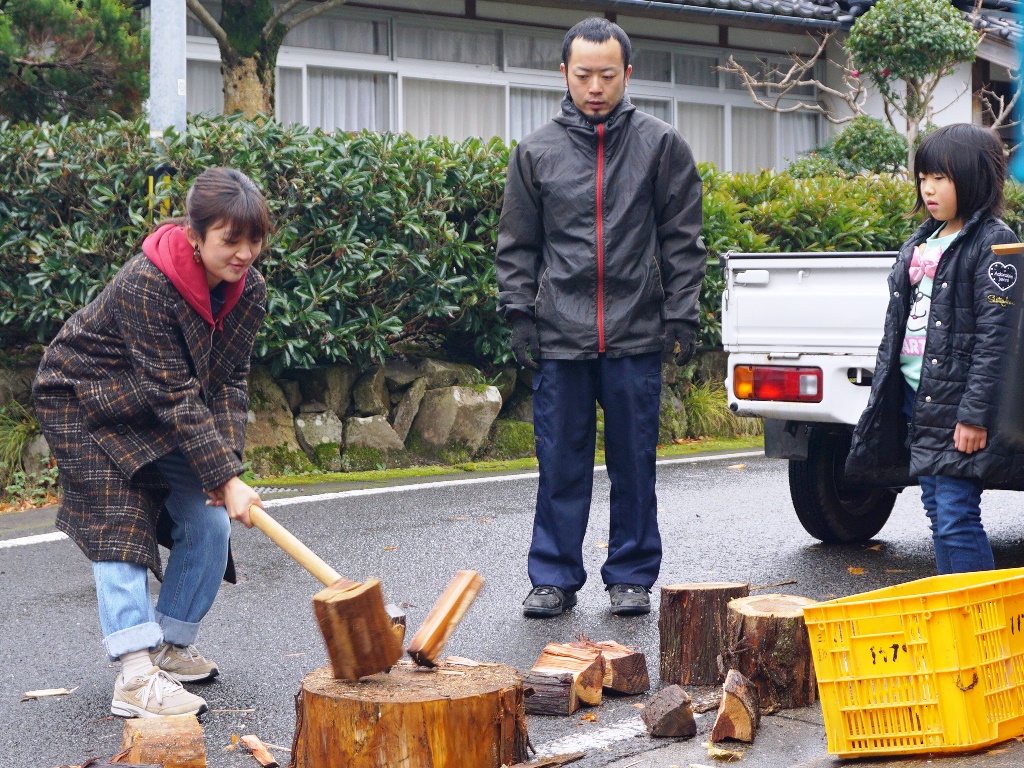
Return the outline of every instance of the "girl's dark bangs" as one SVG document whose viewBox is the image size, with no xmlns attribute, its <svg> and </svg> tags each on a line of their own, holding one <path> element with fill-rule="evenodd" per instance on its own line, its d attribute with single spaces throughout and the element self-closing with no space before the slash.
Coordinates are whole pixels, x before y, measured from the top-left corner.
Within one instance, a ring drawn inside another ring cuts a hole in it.
<svg viewBox="0 0 1024 768">
<path fill-rule="evenodd" d="M 951 154 L 954 150 L 953 144 L 942 137 L 936 136 L 931 140 L 925 139 L 921 144 L 915 156 L 915 171 L 919 173 L 932 174 L 938 173 L 952 177 L 953 164 Z"/>
<path fill-rule="evenodd" d="M 270 223 L 266 208 L 258 200 L 246 195 L 240 195 L 223 218 L 228 225 L 227 239 L 232 242 L 236 242 L 242 239 L 251 240 L 265 240 L 270 230 Z"/>
</svg>

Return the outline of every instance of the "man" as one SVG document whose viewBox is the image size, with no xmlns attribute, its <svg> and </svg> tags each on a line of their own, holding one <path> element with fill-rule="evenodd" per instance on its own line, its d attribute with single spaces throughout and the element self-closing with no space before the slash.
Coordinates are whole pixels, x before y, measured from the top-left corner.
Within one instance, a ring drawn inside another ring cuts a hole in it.
<svg viewBox="0 0 1024 768">
<path fill-rule="evenodd" d="M 601 571 L 616 616 L 649 613 L 650 591 L 660 570 L 661 544 L 656 518 L 655 453 L 659 427 L 662 349 L 679 349 L 675 362 L 683 364 L 694 354 L 698 315 L 698 298 L 706 262 L 702 239 L 701 182 L 688 145 L 672 127 L 636 109 L 624 95 L 631 70 L 629 39 L 621 28 L 603 18 L 590 18 L 574 26 L 564 38 L 561 70 L 569 88 L 559 115 L 517 145 L 510 157 L 496 256 L 500 311 L 512 324 L 512 346 L 519 364 L 534 370 L 534 420 L 540 478 L 528 571 L 533 587 L 524 603 L 524 616 L 555 617 L 576 604 L 576 593 L 587 579 L 581 551 L 591 503 L 597 403 L 604 409 L 606 458 L 611 485 L 609 553 Z"/>
</svg>

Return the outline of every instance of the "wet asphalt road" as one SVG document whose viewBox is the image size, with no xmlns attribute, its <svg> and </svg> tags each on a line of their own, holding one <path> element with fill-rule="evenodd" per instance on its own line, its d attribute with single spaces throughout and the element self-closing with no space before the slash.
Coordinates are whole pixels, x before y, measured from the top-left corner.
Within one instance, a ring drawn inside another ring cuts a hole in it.
<svg viewBox="0 0 1024 768">
<path fill-rule="evenodd" d="M 579 606 L 563 617 L 546 621 L 522 619 L 519 605 L 529 588 L 525 570 L 536 478 L 527 477 L 472 484 L 428 484 L 397 492 L 311 500 L 268 507 L 270 512 L 343 574 L 354 578 L 382 577 L 387 600 L 406 604 L 411 634 L 455 571 L 466 567 L 482 573 L 486 587 L 447 646 L 447 653 L 528 668 L 548 641 L 569 641 L 580 633 L 639 647 L 646 653 L 653 683 L 658 686 L 657 610 L 645 618 L 613 618 L 609 613 L 598 570 L 606 552 L 608 485 L 605 473 L 595 477 L 594 510 L 584 548 L 591 579 L 580 593 Z M 660 582 L 747 581 L 754 587 L 796 581 L 770 590 L 820 599 L 860 592 L 934 574 L 930 543 L 916 488 L 903 493 L 887 526 L 870 544 L 827 548 L 809 537 L 800 526 L 790 504 L 785 462 L 752 457 L 659 465 L 659 510 L 665 553 Z M 0 549 L 0 724 L 0 764 L 17 768 L 54 768 L 117 752 L 123 723 L 108 713 L 115 669 L 102 652 L 89 562 L 67 540 Z M 256 765 L 250 756 L 224 751 L 234 734 L 256 733 L 266 742 L 290 747 L 294 722 L 294 696 L 304 674 L 327 663 L 309 602 L 319 585 L 257 531 L 238 528 L 232 540 L 241 582 L 224 586 L 200 636 L 199 649 L 219 662 L 222 675 L 212 684 L 195 686 L 214 710 L 204 718 L 207 758 L 212 768 Z M 530 717 L 530 741 L 542 753 L 588 751 L 579 768 L 596 768 L 665 745 L 640 733 L 636 696 L 609 700 L 596 710 L 597 722 L 581 721 L 586 709 L 568 718 Z M 1019 495 L 986 491 L 982 513 L 994 545 L 997 567 L 1024 566 L 1024 526 Z M 771 768 L 793 765 L 825 753 L 823 733 L 819 742 L 802 745 L 800 755 L 779 747 L 748 763 Z M 70 696 L 20 702 L 25 690 L 76 687 Z M 17 535 L 43 532 L 27 523 Z M 700 720 L 702 731 L 710 728 L 711 713 Z"/>
</svg>

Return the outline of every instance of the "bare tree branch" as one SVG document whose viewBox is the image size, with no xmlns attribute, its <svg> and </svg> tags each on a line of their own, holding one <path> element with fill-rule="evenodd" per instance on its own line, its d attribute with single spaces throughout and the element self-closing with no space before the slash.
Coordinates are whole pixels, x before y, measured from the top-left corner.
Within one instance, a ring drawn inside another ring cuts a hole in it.
<svg viewBox="0 0 1024 768">
<path fill-rule="evenodd" d="M 264 26 L 261 32 L 261 36 L 265 39 L 269 37 L 274 28 L 283 18 L 286 14 L 290 12 L 304 0 L 288 0 L 278 7 Z"/>
<path fill-rule="evenodd" d="M 211 34 L 222 48 L 229 48 L 230 46 L 226 32 L 198 0 L 186 0 L 186 5 L 188 9 L 195 17 Z"/>
<path fill-rule="evenodd" d="M 730 56 L 726 65 L 717 67 L 718 71 L 738 76 L 743 86 L 753 101 L 763 108 L 780 113 L 803 111 L 819 114 L 834 124 L 843 124 L 858 116 L 866 114 L 864 107 L 868 92 L 849 64 L 845 65 L 829 60 L 831 64 L 842 70 L 845 90 L 834 88 L 809 75 L 825 54 L 829 42 L 836 33 L 828 32 L 818 40 L 816 52 L 805 58 L 795 53 L 790 55 L 793 62 L 784 74 L 779 66 L 765 67 L 765 71 L 753 74 L 743 65 Z M 812 86 L 819 92 L 835 98 L 847 104 L 851 111 L 850 115 L 838 116 L 822 103 L 801 100 L 783 106 L 783 99 L 792 98 L 794 89 Z M 757 90 L 774 93 L 774 99 L 760 95 Z"/>
<path fill-rule="evenodd" d="M 325 1 L 311 7 L 291 18 L 284 24 L 286 31 L 291 30 L 308 20 L 316 17 L 327 11 L 344 4 L 347 0 L 323 0 Z"/>
<path fill-rule="evenodd" d="M 996 129 L 1018 125 L 1019 121 L 1013 119 L 1014 110 L 1021 94 L 1022 80 L 1020 70 L 1011 70 L 1011 76 L 1015 86 L 1012 90 L 1012 96 L 1008 99 L 1002 94 L 997 93 L 986 85 L 974 93 L 981 101 L 983 114 L 988 116 L 991 121 L 990 127 Z"/>
</svg>

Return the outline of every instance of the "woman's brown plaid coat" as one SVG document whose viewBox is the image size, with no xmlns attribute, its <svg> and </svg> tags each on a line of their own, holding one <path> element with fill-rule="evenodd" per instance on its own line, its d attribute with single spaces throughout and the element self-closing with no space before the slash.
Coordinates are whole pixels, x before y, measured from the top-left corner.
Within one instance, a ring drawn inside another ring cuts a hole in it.
<svg viewBox="0 0 1024 768">
<path fill-rule="evenodd" d="M 92 561 L 128 561 L 149 567 L 160 578 L 162 573 L 157 547 L 159 514 L 168 490 L 151 461 L 179 449 L 210 491 L 241 472 L 248 404 L 247 377 L 255 335 L 266 313 L 266 285 L 260 273 L 250 267 L 241 298 L 224 319 L 223 330 L 213 331 L 154 263 L 142 254 L 131 259 L 94 301 L 71 317 L 48 348 L 33 385 L 36 414 L 58 466 L 63 493 L 56 525 L 76 542 Z"/>
</svg>

